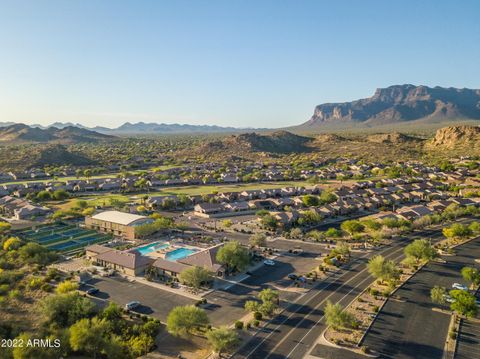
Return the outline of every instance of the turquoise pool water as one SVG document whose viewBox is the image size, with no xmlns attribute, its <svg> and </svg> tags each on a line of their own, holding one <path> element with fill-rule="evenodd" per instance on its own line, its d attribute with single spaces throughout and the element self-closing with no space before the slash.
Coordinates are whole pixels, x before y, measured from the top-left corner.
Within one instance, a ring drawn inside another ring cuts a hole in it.
<svg viewBox="0 0 480 359">
<path fill-rule="evenodd" d="M 193 249 L 183 248 L 178 248 L 174 250 L 167 253 L 165 258 L 168 260 L 173 261 L 175 261 L 179 259 L 182 259 L 196 252 L 197 251 Z"/>
<path fill-rule="evenodd" d="M 152 242 L 154 243 L 148 244 L 148 245 L 136 248 L 137 251 L 142 255 L 146 255 L 157 250 L 166 248 L 170 245 L 168 243 L 158 242 Z"/>
</svg>

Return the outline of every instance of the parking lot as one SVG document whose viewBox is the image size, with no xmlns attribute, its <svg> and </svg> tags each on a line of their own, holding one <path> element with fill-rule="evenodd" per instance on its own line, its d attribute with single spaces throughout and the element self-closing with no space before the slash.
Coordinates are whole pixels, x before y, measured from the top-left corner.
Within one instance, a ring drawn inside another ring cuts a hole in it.
<svg viewBox="0 0 480 359">
<path fill-rule="evenodd" d="M 127 302 L 134 301 L 138 301 L 142 304 L 134 311 L 143 314 L 150 315 L 165 322 L 168 314 L 175 306 L 192 304 L 196 301 L 192 299 L 140 283 L 136 282 L 133 283 L 119 277 L 107 277 L 103 278 L 94 278 L 85 285 L 83 285 L 80 289 L 85 291 L 93 287 L 97 287 L 100 291 L 93 296 L 97 301 L 112 301 L 124 307 Z"/>
<path fill-rule="evenodd" d="M 275 266 L 268 266 L 264 265 L 253 272 L 251 276 L 240 283 L 236 284 L 225 290 L 218 290 L 209 294 L 205 297 L 209 304 L 206 309 L 211 320 L 214 325 L 224 325 L 231 324 L 235 319 L 240 318 L 245 314 L 244 305 L 245 301 L 253 299 L 262 289 L 272 287 L 280 290 L 280 296 L 281 300 L 291 301 L 301 294 L 300 292 L 295 292 L 283 290 L 294 284 L 291 280 L 287 278 L 287 274 L 294 273 L 303 274 L 313 269 L 316 265 L 320 264 L 320 260 L 315 259 L 320 255 L 317 253 L 305 252 L 299 255 L 288 254 L 275 258 Z"/>
<path fill-rule="evenodd" d="M 395 293 L 402 300 L 395 300 L 389 299 L 376 319 L 367 335 L 363 344 L 375 351 L 382 357 L 409 358 L 442 358 L 450 320 L 450 315 L 445 312 L 431 310 L 438 306 L 431 302 L 430 291 L 435 284 L 450 289 L 455 282 L 465 284 L 460 272 L 464 266 L 473 265 L 476 258 L 480 257 L 480 237 L 455 249 L 456 256 L 445 256 L 446 263 L 431 262 L 420 271 Z"/>
<path fill-rule="evenodd" d="M 286 252 L 282 255 L 274 259 L 276 265 L 272 266 L 262 265 L 250 274 L 252 275 L 240 283 L 231 285 L 228 289 L 215 291 L 205 296 L 208 304 L 205 308 L 213 325 L 224 325 L 231 324 L 237 319 L 245 315 L 244 304 L 246 300 L 253 299 L 263 288 L 274 288 L 280 291 L 280 299 L 288 301 L 294 300 L 302 292 L 287 290 L 294 282 L 286 277 L 289 273 L 305 274 L 321 263 L 321 259 L 328 250 L 324 246 L 302 242 L 284 241 L 274 241 L 273 248 L 279 244 L 283 251 L 297 247 L 303 248 L 298 255 Z M 171 309 L 175 306 L 193 304 L 195 301 L 186 297 L 137 282 L 131 282 L 119 277 L 104 277 L 93 279 L 80 289 L 85 291 L 93 287 L 97 287 L 100 291 L 91 297 L 101 306 L 110 300 L 122 306 L 131 301 L 138 301 L 143 305 L 135 311 L 137 312 L 150 315 L 164 321 Z"/>
<path fill-rule="evenodd" d="M 461 359 L 480 358 L 480 315 L 477 315 L 477 318 L 473 318 L 462 320 L 458 335 L 457 342 L 457 346 L 454 358 Z M 478 301 L 480 298 L 480 293 L 479 291 L 476 296 Z"/>
<path fill-rule="evenodd" d="M 480 323 L 478 319 L 470 319 L 466 320 L 463 320 L 460 328 L 458 338 L 457 345 L 457 349 L 455 355 L 455 359 L 463 359 L 480 358 Z"/>
</svg>

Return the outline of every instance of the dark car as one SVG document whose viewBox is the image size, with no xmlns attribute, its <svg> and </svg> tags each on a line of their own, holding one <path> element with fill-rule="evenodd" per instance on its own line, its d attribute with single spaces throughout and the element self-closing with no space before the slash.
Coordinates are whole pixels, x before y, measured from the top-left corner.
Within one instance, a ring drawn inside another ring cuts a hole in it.
<svg viewBox="0 0 480 359">
<path fill-rule="evenodd" d="M 289 273 L 287 277 L 292 280 L 297 280 L 299 277 L 295 274 L 291 273 L 290 275 Z"/>
<path fill-rule="evenodd" d="M 87 294 L 91 295 L 95 294 L 99 292 L 99 289 L 94 287 L 95 288 L 91 288 L 86 291 Z"/>
</svg>

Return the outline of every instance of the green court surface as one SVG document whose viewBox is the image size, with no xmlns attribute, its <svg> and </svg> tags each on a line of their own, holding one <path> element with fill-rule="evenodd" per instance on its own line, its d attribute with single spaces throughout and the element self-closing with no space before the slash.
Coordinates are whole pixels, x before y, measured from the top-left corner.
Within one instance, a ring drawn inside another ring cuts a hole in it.
<svg viewBox="0 0 480 359">
<path fill-rule="evenodd" d="M 35 242 L 51 250 L 62 252 L 70 252 L 77 251 L 91 244 L 105 242 L 111 239 L 111 236 L 105 234 L 101 234 L 95 231 L 82 228 L 72 225 L 61 223 L 56 223 L 29 228 L 25 230 L 17 231 L 15 234 L 23 240 L 28 241 Z"/>
</svg>

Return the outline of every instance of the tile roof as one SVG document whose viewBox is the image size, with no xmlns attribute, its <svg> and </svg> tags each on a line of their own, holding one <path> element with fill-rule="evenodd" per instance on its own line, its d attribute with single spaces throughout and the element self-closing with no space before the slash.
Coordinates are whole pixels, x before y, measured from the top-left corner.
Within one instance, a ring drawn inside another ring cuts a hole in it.
<svg viewBox="0 0 480 359">
<path fill-rule="evenodd" d="M 222 243 L 215 246 L 211 247 L 207 249 L 193 254 L 187 257 L 177 261 L 177 262 L 185 264 L 194 266 L 205 267 L 210 270 L 216 271 L 222 267 L 216 260 L 216 255 L 218 251 L 224 244 Z"/>
<path fill-rule="evenodd" d="M 93 252 L 98 254 L 107 252 L 113 250 L 113 249 L 108 247 L 97 244 L 93 244 L 93 245 L 88 246 L 84 249 L 87 251 Z"/>
<path fill-rule="evenodd" d="M 113 250 L 98 254 L 96 257 L 97 260 L 101 260 L 127 268 L 134 269 L 153 263 L 154 259 L 144 256 L 134 252 L 118 251 L 120 250 Z"/>
<path fill-rule="evenodd" d="M 183 263 L 168 260 L 161 258 L 159 258 L 155 260 L 155 262 L 151 265 L 154 267 L 164 270 L 170 271 L 176 273 L 180 273 L 184 270 L 190 268 L 190 266 L 186 264 L 181 264 Z"/>
</svg>

